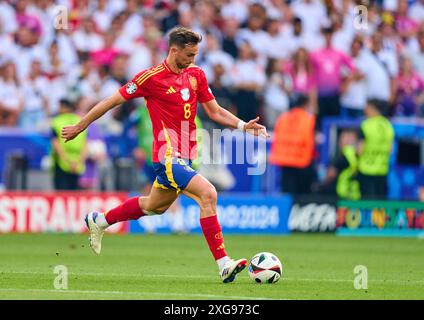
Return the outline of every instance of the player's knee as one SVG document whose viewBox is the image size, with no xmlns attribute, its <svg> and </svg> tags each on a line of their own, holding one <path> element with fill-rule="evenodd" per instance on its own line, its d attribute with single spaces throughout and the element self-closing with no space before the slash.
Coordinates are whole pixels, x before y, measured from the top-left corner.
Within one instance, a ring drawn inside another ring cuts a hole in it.
<svg viewBox="0 0 424 320">
<path fill-rule="evenodd" d="M 146 201 L 145 205 L 143 206 L 143 210 L 146 215 L 159 215 L 163 214 L 166 210 L 167 208 L 162 207 L 158 207 L 155 203 L 153 203 L 150 201 Z"/>
<path fill-rule="evenodd" d="M 199 205 L 204 206 L 209 206 L 215 204 L 217 200 L 217 192 L 214 186 L 212 185 L 211 185 L 207 188 L 205 188 L 205 189 L 200 196 L 201 204 Z"/>
<path fill-rule="evenodd" d="M 145 210 L 144 208 L 144 213 L 147 215 L 160 215 L 166 212 L 167 208 L 163 207 L 159 207 L 155 206 L 151 205 L 153 206 L 146 206 Z"/>
</svg>

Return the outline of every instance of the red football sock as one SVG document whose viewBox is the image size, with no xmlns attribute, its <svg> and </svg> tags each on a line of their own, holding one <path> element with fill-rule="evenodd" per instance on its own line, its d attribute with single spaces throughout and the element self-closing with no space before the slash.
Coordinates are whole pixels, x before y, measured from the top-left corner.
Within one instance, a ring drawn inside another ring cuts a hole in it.
<svg viewBox="0 0 424 320">
<path fill-rule="evenodd" d="M 225 249 L 221 227 L 219 223 L 216 215 L 207 217 L 200 219 L 200 224 L 204 235 L 209 246 L 211 252 L 215 259 L 216 260 L 227 256 Z"/>
<path fill-rule="evenodd" d="M 145 215 L 145 214 L 139 205 L 138 197 L 134 197 L 127 200 L 120 205 L 113 209 L 112 209 L 105 213 L 105 218 L 108 224 L 111 225 L 118 222 L 123 221 L 132 220 L 136 220 Z"/>
</svg>

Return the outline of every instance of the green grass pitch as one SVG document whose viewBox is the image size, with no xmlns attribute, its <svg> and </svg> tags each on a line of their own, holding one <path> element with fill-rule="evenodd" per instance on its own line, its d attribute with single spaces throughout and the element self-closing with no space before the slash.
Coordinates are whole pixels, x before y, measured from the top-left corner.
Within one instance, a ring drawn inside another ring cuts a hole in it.
<svg viewBox="0 0 424 320">
<path fill-rule="evenodd" d="M 250 258 L 255 254 L 262 251 L 274 252 L 283 263 L 283 278 L 275 284 L 256 284 L 251 281 L 246 270 L 239 274 L 235 282 L 228 284 L 221 283 L 216 265 L 212 258 L 202 235 L 104 235 L 102 255 L 96 257 L 88 246 L 87 235 L 61 234 L 2 234 L 0 238 L 0 299 L 200 299 L 204 300 L 219 299 L 424 299 L 424 240 L 399 238 L 355 238 L 339 237 L 329 234 L 296 234 L 287 236 L 225 235 L 227 252 L 236 258 L 243 257 Z M 69 272 L 67 290 L 55 290 L 54 285 L 55 277 L 54 268 L 58 265 L 65 265 Z M 368 289 L 356 290 L 354 286 L 354 268 L 358 265 L 366 265 L 368 274 Z"/>
</svg>

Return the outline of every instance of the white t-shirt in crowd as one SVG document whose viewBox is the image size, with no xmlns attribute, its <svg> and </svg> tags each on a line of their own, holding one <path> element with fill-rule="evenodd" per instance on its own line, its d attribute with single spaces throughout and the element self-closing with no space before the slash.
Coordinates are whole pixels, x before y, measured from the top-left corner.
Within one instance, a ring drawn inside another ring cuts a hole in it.
<svg viewBox="0 0 424 320">
<path fill-rule="evenodd" d="M 136 73 L 140 72 L 143 70 L 150 68 L 153 64 L 151 51 L 142 43 L 138 43 L 134 45 L 134 49 L 131 53 L 128 61 L 128 65 L 126 74 L 128 79 L 132 79 Z"/>
<path fill-rule="evenodd" d="M 365 78 L 359 81 L 351 82 L 346 91 L 341 97 L 341 105 L 348 108 L 361 110 L 365 107 L 367 99 L 367 82 Z M 358 71 L 366 76 L 368 67 L 366 53 L 362 50 L 359 55 L 355 58 L 353 58 L 354 63 Z"/>
<path fill-rule="evenodd" d="M 235 18 L 236 19 L 241 23 L 245 22 L 248 16 L 248 10 L 247 1 L 243 0 L 231 0 L 221 6 L 221 12 L 220 12 L 222 17 L 227 19 L 231 18 Z"/>
<path fill-rule="evenodd" d="M 310 52 L 317 50 L 323 47 L 325 43 L 323 38 L 321 34 L 315 34 L 303 32 L 298 36 L 294 35 L 292 26 L 288 26 L 284 31 L 284 36 L 286 40 L 287 46 L 287 50 L 290 56 L 296 51 L 300 48 L 304 48 Z"/>
<path fill-rule="evenodd" d="M 28 75 L 32 61 L 35 59 L 41 61 L 42 65 L 46 65 L 48 60 L 48 55 L 47 51 L 45 47 L 40 45 L 35 45 L 31 47 L 16 46 L 16 50 L 14 51 L 12 59 L 15 63 L 19 79 L 25 79 Z"/>
<path fill-rule="evenodd" d="M 419 51 L 413 50 L 415 51 L 407 51 L 406 54 L 411 60 L 412 61 L 413 69 L 418 72 L 419 75 L 423 78 L 424 78 L 424 52 L 417 50 Z"/>
<path fill-rule="evenodd" d="M 41 76 L 34 80 L 26 79 L 22 82 L 22 91 L 25 97 L 24 110 L 29 112 L 34 111 L 38 111 L 43 110 L 44 98 L 47 98 L 50 88 L 49 81 L 45 77 Z"/>
<path fill-rule="evenodd" d="M 18 28 L 17 20 L 15 11 L 13 7 L 5 1 L 1 1 L 0 4 L 0 21 L 2 32 L 8 34 L 13 34 Z"/>
<path fill-rule="evenodd" d="M 250 44 L 250 45 L 255 52 L 262 55 L 266 55 L 267 53 L 268 44 L 269 40 L 269 36 L 268 33 L 262 30 L 252 31 L 248 28 L 244 28 L 240 30 L 239 31 L 236 36 L 236 43 L 240 46 L 241 42 L 245 41 Z"/>
<path fill-rule="evenodd" d="M 264 101 L 266 106 L 278 111 L 282 112 L 287 110 L 289 106 L 289 99 L 287 94 L 281 87 L 282 84 L 289 85 L 289 78 L 285 77 L 281 74 L 274 73 L 270 77 L 267 82 L 264 92 Z"/>
<path fill-rule="evenodd" d="M 267 33 L 268 40 L 266 46 L 266 55 L 271 58 L 280 59 L 286 59 L 290 58 L 291 53 L 290 46 L 292 43 L 289 39 L 284 33 L 280 32 L 276 36 L 272 36 L 268 34 Z"/>
<path fill-rule="evenodd" d="M 266 77 L 263 69 L 260 64 L 253 60 L 247 60 L 243 61 L 237 59 L 232 70 L 232 80 L 235 86 L 239 84 L 248 83 L 254 83 L 261 87 L 265 85 L 266 81 Z"/>
<path fill-rule="evenodd" d="M 377 57 L 368 50 L 364 51 L 364 59 L 366 63 L 365 76 L 366 85 L 367 89 L 367 99 L 373 98 L 388 101 L 390 98 L 390 79 L 389 72 L 377 58 Z"/>
<path fill-rule="evenodd" d="M 123 34 L 127 37 L 132 40 L 139 37 L 143 35 L 144 32 L 143 19 L 140 14 L 136 13 L 133 13 L 132 15 L 128 17 L 128 18 L 124 24 L 123 29 Z"/>
<path fill-rule="evenodd" d="M 93 12 L 93 19 L 96 24 L 96 25 L 102 32 L 106 32 L 110 26 L 111 25 L 112 17 L 110 13 L 106 10 L 102 11 L 97 11 L 97 10 Z"/>
<path fill-rule="evenodd" d="M 21 101 L 23 101 L 24 97 L 24 95 L 20 87 L 19 87 L 13 83 L 7 82 L 2 79 L 0 79 L 0 100 L 3 106 L 8 109 L 12 111 L 15 111 L 19 109 Z"/>
<path fill-rule="evenodd" d="M 66 82 L 66 78 L 65 75 L 63 75 L 50 80 L 48 88 L 49 92 L 47 96 L 47 98 L 49 105 L 50 113 L 54 115 L 58 113 L 59 109 L 59 103 L 60 99 L 65 98 L 67 95 L 67 86 L 63 84 L 67 83 Z"/>
<path fill-rule="evenodd" d="M 95 33 L 87 33 L 82 30 L 77 30 L 72 36 L 73 41 L 75 46 L 77 50 L 85 52 L 90 52 L 102 49 L 104 45 L 104 43 L 103 39 L 99 34 Z"/>
<path fill-rule="evenodd" d="M 417 22 L 420 23 L 424 21 L 424 1 L 417 0 L 411 5 L 410 6 L 408 11 L 408 15 Z"/>
<path fill-rule="evenodd" d="M 345 29 L 342 29 L 335 32 L 332 39 L 332 43 L 333 47 L 341 51 L 346 54 L 349 54 L 350 48 L 354 35 L 350 31 Z"/>
<path fill-rule="evenodd" d="M 303 31 L 307 33 L 311 33 L 315 35 L 319 34 L 322 26 L 328 25 L 328 19 L 324 5 L 318 0 L 312 0 L 311 3 L 307 3 L 303 0 L 297 0 L 291 3 L 291 7 L 294 15 L 298 17 L 302 20 Z"/>
</svg>

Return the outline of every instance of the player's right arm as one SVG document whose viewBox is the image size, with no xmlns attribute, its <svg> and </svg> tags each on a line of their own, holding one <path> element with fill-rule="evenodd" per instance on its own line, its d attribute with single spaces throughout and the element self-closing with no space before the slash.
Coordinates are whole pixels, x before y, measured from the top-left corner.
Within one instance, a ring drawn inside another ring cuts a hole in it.
<svg viewBox="0 0 424 320">
<path fill-rule="evenodd" d="M 108 111 L 117 106 L 129 100 L 142 97 L 148 95 L 148 89 L 146 80 L 149 78 L 152 72 L 143 71 L 138 74 L 129 82 L 123 86 L 113 95 L 101 101 L 97 104 L 83 117 L 79 123 L 73 126 L 66 126 L 62 128 L 61 136 L 66 142 L 71 140 L 78 136 L 78 134 L 85 130 L 90 124 L 102 116 Z"/>
<path fill-rule="evenodd" d="M 116 93 L 109 97 L 104 99 L 98 103 L 82 118 L 78 124 L 71 126 L 67 126 L 63 127 L 61 132 L 61 136 L 66 142 L 71 140 L 78 136 L 82 132 L 93 122 L 102 116 L 108 111 L 126 101 L 120 93 L 116 91 Z"/>
</svg>

